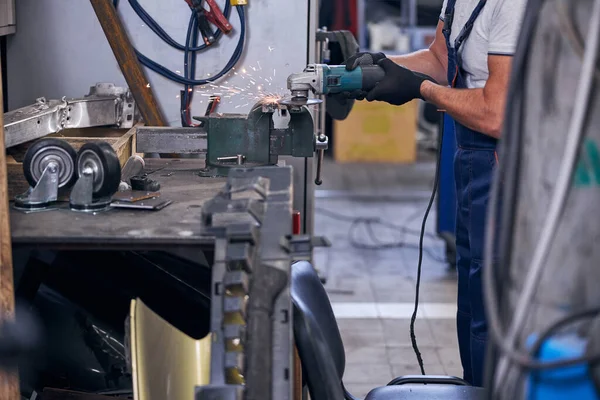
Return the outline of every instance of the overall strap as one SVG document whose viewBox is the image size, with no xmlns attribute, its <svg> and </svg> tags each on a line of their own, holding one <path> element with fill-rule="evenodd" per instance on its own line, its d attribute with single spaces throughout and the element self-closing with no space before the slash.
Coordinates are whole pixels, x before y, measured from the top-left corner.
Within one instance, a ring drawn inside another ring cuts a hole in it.
<svg viewBox="0 0 600 400">
<path fill-rule="evenodd" d="M 452 28 L 452 24 L 454 19 L 456 0 L 448 0 L 444 14 L 444 19 L 443 32 L 445 37 L 449 40 Z"/>
<path fill-rule="evenodd" d="M 456 39 L 454 44 L 454 48 L 457 52 L 459 50 L 462 44 L 469 36 L 473 28 L 475 22 L 478 17 L 486 4 L 486 0 L 480 0 L 467 22 Z"/>
</svg>

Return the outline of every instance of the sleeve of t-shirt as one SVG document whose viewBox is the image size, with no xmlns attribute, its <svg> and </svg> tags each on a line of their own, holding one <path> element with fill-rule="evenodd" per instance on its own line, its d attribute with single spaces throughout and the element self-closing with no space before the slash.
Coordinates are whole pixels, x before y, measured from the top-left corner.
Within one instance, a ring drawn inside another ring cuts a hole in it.
<svg viewBox="0 0 600 400">
<path fill-rule="evenodd" d="M 525 7 L 526 5 L 526 0 L 498 0 L 493 11 L 491 20 L 489 37 L 488 54 L 507 55 L 513 55 L 515 51 L 518 39 Z M 489 1 L 487 6 L 491 5 Z"/>
<path fill-rule="evenodd" d="M 443 4 L 439 18 L 442 21 L 444 21 L 445 10 L 447 5 L 447 0 L 444 0 L 443 3 Z"/>
</svg>

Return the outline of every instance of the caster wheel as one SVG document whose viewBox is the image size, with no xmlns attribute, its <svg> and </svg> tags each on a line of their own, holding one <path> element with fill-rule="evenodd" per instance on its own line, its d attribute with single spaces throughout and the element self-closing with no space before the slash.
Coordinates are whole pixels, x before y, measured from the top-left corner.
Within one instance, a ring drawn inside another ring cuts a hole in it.
<svg viewBox="0 0 600 400">
<path fill-rule="evenodd" d="M 74 149 L 66 141 L 50 138 L 37 141 L 27 151 L 23 163 L 24 175 L 29 184 L 32 188 L 36 186 L 49 163 L 53 162 L 57 164 L 59 169 L 59 188 L 67 188 L 73 186 L 77 179 L 75 166 L 77 155 Z"/>
<path fill-rule="evenodd" d="M 85 168 L 92 168 L 94 178 L 93 187 L 93 196 L 99 198 L 111 196 L 117 192 L 121 179 L 121 169 L 118 157 L 114 150 L 108 143 L 104 142 L 93 143 L 91 142 L 85 144 L 81 147 L 77 156 L 77 170 L 80 177 Z"/>
</svg>

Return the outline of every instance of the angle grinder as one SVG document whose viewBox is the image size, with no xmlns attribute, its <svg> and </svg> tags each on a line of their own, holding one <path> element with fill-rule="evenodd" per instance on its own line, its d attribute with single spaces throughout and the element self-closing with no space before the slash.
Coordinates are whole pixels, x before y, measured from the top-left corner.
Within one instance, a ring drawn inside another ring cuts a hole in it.
<svg viewBox="0 0 600 400">
<path fill-rule="evenodd" d="M 279 101 L 281 105 L 295 106 L 312 105 L 321 103 L 323 101 L 316 99 L 309 99 L 309 91 L 316 95 L 325 95 L 338 94 L 346 92 L 352 92 L 357 90 L 368 91 L 375 87 L 385 76 L 384 70 L 380 67 L 376 65 L 364 66 L 360 66 L 349 72 L 344 65 L 334 66 L 323 64 L 309 64 L 303 72 L 290 75 L 287 81 L 288 88 L 291 92 L 291 97 Z"/>
</svg>

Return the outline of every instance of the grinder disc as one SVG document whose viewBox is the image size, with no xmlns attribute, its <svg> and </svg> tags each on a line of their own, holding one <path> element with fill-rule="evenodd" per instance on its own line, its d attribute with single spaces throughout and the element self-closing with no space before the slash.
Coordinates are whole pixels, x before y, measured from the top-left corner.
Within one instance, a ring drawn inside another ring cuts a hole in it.
<svg viewBox="0 0 600 400">
<path fill-rule="evenodd" d="M 323 101 L 319 99 L 300 97 L 294 97 L 290 99 L 285 99 L 279 100 L 279 104 L 287 106 L 309 106 L 314 105 L 321 104 Z"/>
</svg>

